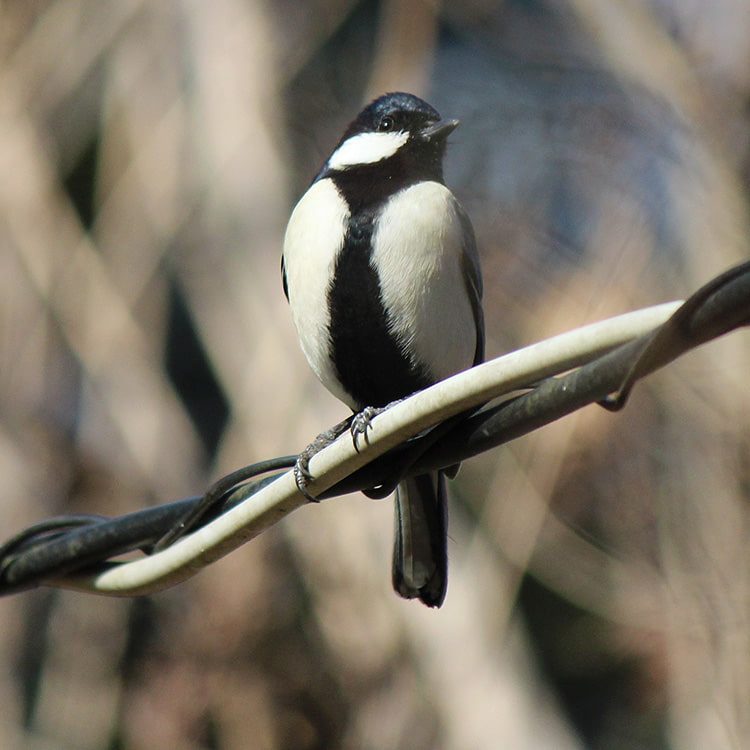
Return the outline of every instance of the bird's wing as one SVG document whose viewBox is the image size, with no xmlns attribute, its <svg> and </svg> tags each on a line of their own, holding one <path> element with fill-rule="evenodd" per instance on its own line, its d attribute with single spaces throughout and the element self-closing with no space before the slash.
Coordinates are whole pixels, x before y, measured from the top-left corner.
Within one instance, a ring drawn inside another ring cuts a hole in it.
<svg viewBox="0 0 750 750">
<path fill-rule="evenodd" d="M 282 253 L 281 260 L 281 265 L 282 285 L 285 296 L 289 301 L 289 296 L 287 280 L 284 257 Z"/>
<path fill-rule="evenodd" d="M 479 259 L 473 227 L 467 214 L 461 206 L 457 203 L 457 213 L 462 226 L 463 238 L 463 249 L 462 264 L 466 286 L 474 318 L 476 330 L 476 345 L 474 365 L 481 363 L 484 359 L 485 337 L 484 318 L 482 304 L 483 285 Z"/>
</svg>

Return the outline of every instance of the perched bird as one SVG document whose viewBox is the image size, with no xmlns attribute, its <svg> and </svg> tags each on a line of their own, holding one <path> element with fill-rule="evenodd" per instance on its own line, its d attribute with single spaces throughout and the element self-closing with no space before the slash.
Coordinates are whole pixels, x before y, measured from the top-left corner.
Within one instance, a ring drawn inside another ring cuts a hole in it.
<svg viewBox="0 0 750 750">
<path fill-rule="evenodd" d="M 282 262 L 283 282 L 303 352 L 316 375 L 327 389 L 357 413 L 368 407 L 382 407 L 482 361 L 484 354 L 484 330 L 481 303 L 482 284 L 473 230 L 467 215 L 443 182 L 443 161 L 447 138 L 459 124 L 457 120 L 444 120 L 427 102 L 407 93 L 389 93 L 374 100 L 358 114 L 292 213 L 285 235 Z M 418 598 L 430 607 L 443 604 L 447 582 L 446 486 L 444 470 L 402 480 L 396 491 L 396 533 L 393 562 L 393 586 L 403 598 Z"/>
</svg>

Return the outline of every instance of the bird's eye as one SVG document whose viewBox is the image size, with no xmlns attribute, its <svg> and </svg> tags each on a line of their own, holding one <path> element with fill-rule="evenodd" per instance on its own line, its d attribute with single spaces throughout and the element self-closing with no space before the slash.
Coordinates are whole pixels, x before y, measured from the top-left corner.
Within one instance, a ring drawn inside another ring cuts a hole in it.
<svg viewBox="0 0 750 750">
<path fill-rule="evenodd" d="M 385 116 L 379 121 L 378 128 L 379 132 L 387 132 L 393 130 L 395 126 L 395 122 L 392 116 Z"/>
</svg>

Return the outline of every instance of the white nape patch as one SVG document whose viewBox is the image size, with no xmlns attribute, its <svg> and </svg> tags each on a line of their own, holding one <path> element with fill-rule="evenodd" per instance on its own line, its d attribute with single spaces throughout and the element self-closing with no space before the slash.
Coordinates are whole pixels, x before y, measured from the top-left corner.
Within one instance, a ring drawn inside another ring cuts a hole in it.
<svg viewBox="0 0 750 750">
<path fill-rule="evenodd" d="M 408 132 L 368 132 L 352 136 L 341 144 L 328 161 L 328 168 L 337 171 L 359 165 L 372 164 L 394 155 L 406 142 L 409 136 Z"/>
<path fill-rule="evenodd" d="M 442 379 L 473 365 L 476 347 L 476 326 L 464 274 L 463 257 L 467 249 L 457 201 L 447 187 L 435 182 L 422 182 L 398 193 L 385 204 L 373 242 L 375 250 L 372 262 L 379 272 L 383 302 L 390 315 L 389 325 L 406 350 L 413 353 L 416 360 L 427 367 L 434 378 Z"/>
<path fill-rule="evenodd" d="M 350 396 L 343 391 L 337 380 L 330 361 L 330 346 L 328 330 L 330 319 L 327 303 L 329 285 L 333 276 L 336 259 L 342 248 L 349 211 L 346 203 L 330 179 L 323 179 L 313 184 L 298 202 L 289 220 L 284 239 L 283 256 L 291 311 L 302 349 L 311 368 L 326 388 L 340 400 L 355 408 Z"/>
</svg>

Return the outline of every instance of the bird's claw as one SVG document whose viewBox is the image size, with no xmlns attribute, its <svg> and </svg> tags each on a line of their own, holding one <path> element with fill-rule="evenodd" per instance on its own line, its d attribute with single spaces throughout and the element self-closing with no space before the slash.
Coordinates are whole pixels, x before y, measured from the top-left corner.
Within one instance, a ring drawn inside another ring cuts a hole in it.
<svg viewBox="0 0 750 750">
<path fill-rule="evenodd" d="M 359 439 L 363 436 L 365 444 L 369 444 L 368 432 L 370 428 L 373 419 L 397 404 L 405 400 L 404 397 L 393 401 L 382 407 L 367 406 L 357 413 L 351 419 L 350 429 L 355 449 L 359 453 Z"/>
<path fill-rule="evenodd" d="M 353 416 L 351 423 L 350 430 L 356 452 L 360 452 L 359 443 L 360 438 L 364 439 L 365 444 L 369 444 L 368 432 L 370 428 L 372 420 L 379 414 L 383 412 L 387 407 L 376 407 L 368 406 Z"/>
<path fill-rule="evenodd" d="M 350 418 L 317 436 L 298 456 L 293 470 L 296 486 L 303 496 L 310 502 L 320 502 L 319 498 L 314 497 L 308 490 L 308 486 L 314 478 L 309 470 L 309 463 L 314 456 L 333 442 L 350 428 Z"/>
<path fill-rule="evenodd" d="M 351 434 L 355 451 L 360 452 L 359 440 L 363 437 L 365 444 L 369 444 L 368 433 L 373 419 L 399 401 L 395 401 L 383 407 L 377 407 L 369 406 L 332 428 L 322 433 L 299 454 L 295 463 L 293 471 L 296 485 L 300 492 L 308 501 L 317 502 L 320 501 L 309 492 L 308 486 L 314 478 L 309 470 L 309 464 L 314 455 L 328 446 L 348 430 Z"/>
<path fill-rule="evenodd" d="M 308 450 L 312 447 L 312 443 L 298 456 L 293 469 L 296 486 L 303 496 L 310 502 L 319 502 L 319 500 L 312 495 L 307 488 L 313 478 L 309 470 L 309 462 L 316 451 L 308 454 Z"/>
</svg>

